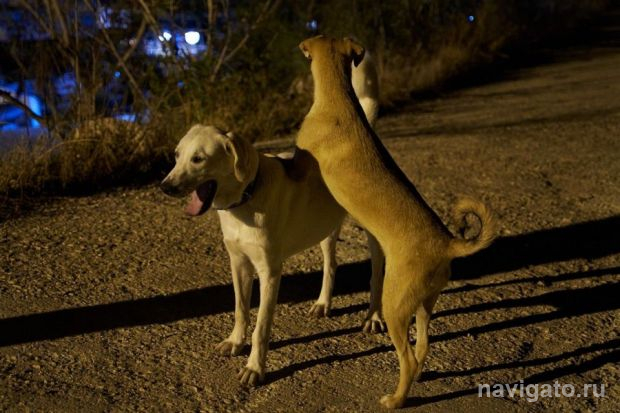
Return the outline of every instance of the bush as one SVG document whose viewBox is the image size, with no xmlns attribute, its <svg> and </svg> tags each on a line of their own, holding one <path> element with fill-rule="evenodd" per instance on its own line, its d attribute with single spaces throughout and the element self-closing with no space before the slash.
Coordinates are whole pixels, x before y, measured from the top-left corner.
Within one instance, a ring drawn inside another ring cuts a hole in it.
<svg viewBox="0 0 620 413">
<path fill-rule="evenodd" d="M 409 97 L 412 92 L 434 88 L 475 66 L 494 60 L 510 46 L 530 44 L 552 32 L 561 32 L 605 7 L 605 0 L 552 0 L 538 1 L 502 0 L 424 1 L 377 2 L 372 0 L 313 2 L 308 6 L 284 0 L 218 2 L 206 1 L 139 1 L 84 2 L 73 8 L 74 3 L 50 0 L 45 8 L 27 0 L 13 0 L 0 6 L 4 18 L 19 12 L 23 19 L 0 21 L 10 31 L 18 32 L 29 21 L 36 35 L 0 44 L 3 75 L 8 80 L 34 79 L 36 93 L 43 98 L 48 109 L 39 119 L 47 126 L 47 136 L 33 145 L 24 145 L 0 156 L 0 192 L 12 197 L 27 193 L 63 193 L 79 187 L 95 188 L 134 181 L 136 177 L 155 173 L 169 162 L 175 143 L 194 122 L 215 124 L 255 141 L 293 133 L 311 104 L 310 93 L 297 93 L 292 85 L 308 74 L 308 66 L 296 46 L 301 40 L 318 32 L 339 36 L 355 34 L 375 55 L 382 82 L 382 102 L 386 104 Z M 164 54 L 156 58 L 148 56 L 138 47 L 145 38 L 155 38 L 163 33 L 163 21 L 172 26 L 189 10 L 204 23 L 200 33 L 209 43 L 203 55 L 174 54 L 173 45 L 162 43 Z M 62 98 L 55 91 L 53 79 L 68 72 L 75 76 L 75 89 Z M 113 23 L 81 27 L 79 17 L 83 13 L 100 17 L 103 10 Z M 113 117 L 129 112 L 138 115 L 135 123 L 121 122 Z M 17 99 L 0 90 L 0 97 Z"/>
</svg>

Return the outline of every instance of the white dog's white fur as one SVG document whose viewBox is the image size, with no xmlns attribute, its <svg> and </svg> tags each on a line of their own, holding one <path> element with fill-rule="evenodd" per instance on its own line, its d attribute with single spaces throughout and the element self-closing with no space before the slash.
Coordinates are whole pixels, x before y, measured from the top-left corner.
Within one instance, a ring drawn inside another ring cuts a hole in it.
<svg viewBox="0 0 620 413">
<path fill-rule="evenodd" d="M 198 215 L 206 211 L 211 204 L 217 209 L 226 248 L 230 257 L 235 299 L 235 324 L 230 336 L 215 347 L 223 355 L 238 355 L 245 344 L 249 315 L 253 273 L 258 273 L 260 288 L 260 302 L 256 326 L 252 338 L 252 348 L 247 364 L 238 374 L 242 384 L 255 385 L 264 377 L 269 338 L 281 275 L 283 260 L 320 242 L 324 258 L 323 281 L 319 297 L 310 310 L 312 315 L 325 316 L 329 314 L 336 265 L 335 248 L 341 225 L 346 213 L 335 201 L 323 183 L 318 167 L 309 160 L 292 162 L 292 152 L 275 156 L 259 154 L 250 143 L 230 133 L 226 134 L 213 126 L 195 125 L 180 141 L 176 150 L 176 165 L 162 183 L 162 189 L 170 195 L 183 196 L 192 192 L 192 200 L 188 207 L 188 214 Z M 370 308 L 363 327 L 364 331 L 378 332 L 384 329 L 380 314 L 384 258 L 376 240 L 367 232 L 372 264 Z M 368 88 L 363 80 L 364 73 L 359 73 L 365 101 L 369 109 L 368 121 L 374 123 L 377 113 L 377 88 Z"/>
<path fill-rule="evenodd" d="M 378 115 L 379 107 L 379 81 L 375 61 L 370 53 L 367 50 L 360 64 L 356 66 L 352 64 L 351 78 L 352 86 L 370 125 L 373 126 Z"/>
</svg>

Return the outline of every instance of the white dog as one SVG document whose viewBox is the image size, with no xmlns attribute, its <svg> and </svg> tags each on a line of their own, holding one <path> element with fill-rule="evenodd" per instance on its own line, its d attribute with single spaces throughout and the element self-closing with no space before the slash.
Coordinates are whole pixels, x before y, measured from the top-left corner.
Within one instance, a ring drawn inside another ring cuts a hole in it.
<svg viewBox="0 0 620 413">
<path fill-rule="evenodd" d="M 269 337 L 279 286 L 283 261 L 289 257 L 320 242 L 324 258 L 323 282 L 319 297 L 310 310 L 311 315 L 325 316 L 329 313 L 336 265 L 335 248 L 341 225 L 346 213 L 336 202 L 325 186 L 317 166 L 310 159 L 291 161 L 292 153 L 275 156 L 261 154 L 247 141 L 211 126 L 195 125 L 180 141 L 176 149 L 176 165 L 162 183 L 162 190 L 169 195 L 178 196 L 193 195 L 186 211 L 189 215 L 200 215 L 212 206 L 217 209 L 225 244 L 230 257 L 235 299 L 235 325 L 229 337 L 216 346 L 216 350 L 223 355 L 238 355 L 245 344 L 249 315 L 253 273 L 258 273 L 260 285 L 260 302 L 256 327 L 252 336 L 252 349 L 246 366 L 238 373 L 242 384 L 255 385 L 264 378 Z M 378 332 L 384 329 L 380 314 L 384 256 L 374 238 L 367 232 L 372 264 L 370 307 L 364 325 L 364 331 Z M 376 115 L 376 110 L 368 114 L 369 122 L 374 122 Z M 366 101 L 373 99 L 366 94 Z"/>
<path fill-rule="evenodd" d="M 356 67 L 352 62 L 351 80 L 355 93 L 370 125 L 373 126 L 378 115 L 379 107 L 379 80 L 375 63 L 371 54 L 366 52 L 361 62 Z"/>
</svg>

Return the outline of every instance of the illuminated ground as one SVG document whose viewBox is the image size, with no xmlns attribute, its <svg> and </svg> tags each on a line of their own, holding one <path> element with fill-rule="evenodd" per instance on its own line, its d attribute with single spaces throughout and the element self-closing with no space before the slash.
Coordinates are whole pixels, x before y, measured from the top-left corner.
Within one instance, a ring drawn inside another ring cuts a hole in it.
<svg viewBox="0 0 620 413">
<path fill-rule="evenodd" d="M 483 199 L 497 212 L 503 238 L 483 254 L 455 263 L 454 279 L 440 299 L 431 327 L 432 347 L 422 382 L 413 386 L 408 404 L 409 411 L 619 411 L 620 351 L 620 48 L 610 40 L 587 52 L 575 49 L 552 55 L 553 59 L 529 68 L 509 72 L 504 80 L 455 92 L 438 99 L 402 106 L 379 121 L 379 135 L 426 199 L 444 219 L 459 193 Z M 195 220 L 182 215 L 182 202 L 168 198 L 154 186 L 49 202 L 24 217 L 0 223 L 0 411 L 27 411 L 296 411 L 373 412 L 379 410 L 378 398 L 395 387 L 398 364 L 387 335 L 368 336 L 359 331 L 366 307 L 369 269 L 362 231 L 348 222 L 339 243 L 338 255 L 343 264 L 338 273 L 332 318 L 311 320 L 305 314 L 319 291 L 321 262 L 318 247 L 287 262 L 273 333 L 266 384 L 252 391 L 241 388 L 235 376 L 248 354 L 232 359 L 217 356 L 212 349 L 232 328 L 233 296 L 227 258 L 214 212 Z M 518 383 L 606 383 L 606 398 L 547 398 L 531 403 L 524 398 L 477 398 L 477 383 Z"/>
</svg>

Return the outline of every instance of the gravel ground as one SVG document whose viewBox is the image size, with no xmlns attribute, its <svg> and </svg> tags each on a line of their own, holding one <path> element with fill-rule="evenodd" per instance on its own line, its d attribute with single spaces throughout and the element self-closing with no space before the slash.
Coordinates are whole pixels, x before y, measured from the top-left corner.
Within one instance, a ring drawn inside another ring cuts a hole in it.
<svg viewBox="0 0 620 413">
<path fill-rule="evenodd" d="M 319 293 L 321 258 L 318 246 L 289 260 L 285 267 L 268 360 L 267 383 L 253 390 L 240 387 L 235 376 L 249 352 L 233 359 L 217 355 L 212 347 L 229 334 L 233 324 L 233 295 L 228 262 L 215 212 L 194 220 L 182 215 L 183 202 L 164 196 L 156 186 L 121 189 L 89 197 L 48 199 L 29 213 L 0 222 L 0 411 L 141 411 L 374 412 L 380 410 L 379 397 L 395 388 L 399 368 L 388 335 L 366 335 L 360 331 L 368 300 L 369 261 L 362 230 L 347 221 L 338 244 L 339 267 L 331 318 L 312 319 L 305 314 Z M 496 212 L 502 236 L 489 250 L 454 263 L 454 278 L 440 297 L 431 326 L 431 349 L 422 381 L 414 385 L 405 410 L 477 412 L 619 411 L 620 310 L 620 44 L 609 36 L 592 47 L 554 52 L 546 63 L 509 72 L 502 81 L 465 89 L 431 100 L 402 106 L 381 119 L 377 129 L 393 156 L 444 220 L 459 194 L 484 199 Z M 543 397 L 534 402 L 525 397 L 478 397 L 478 383 L 541 384 L 573 384 L 580 395 L 586 382 L 605 386 L 605 397 Z"/>
</svg>

